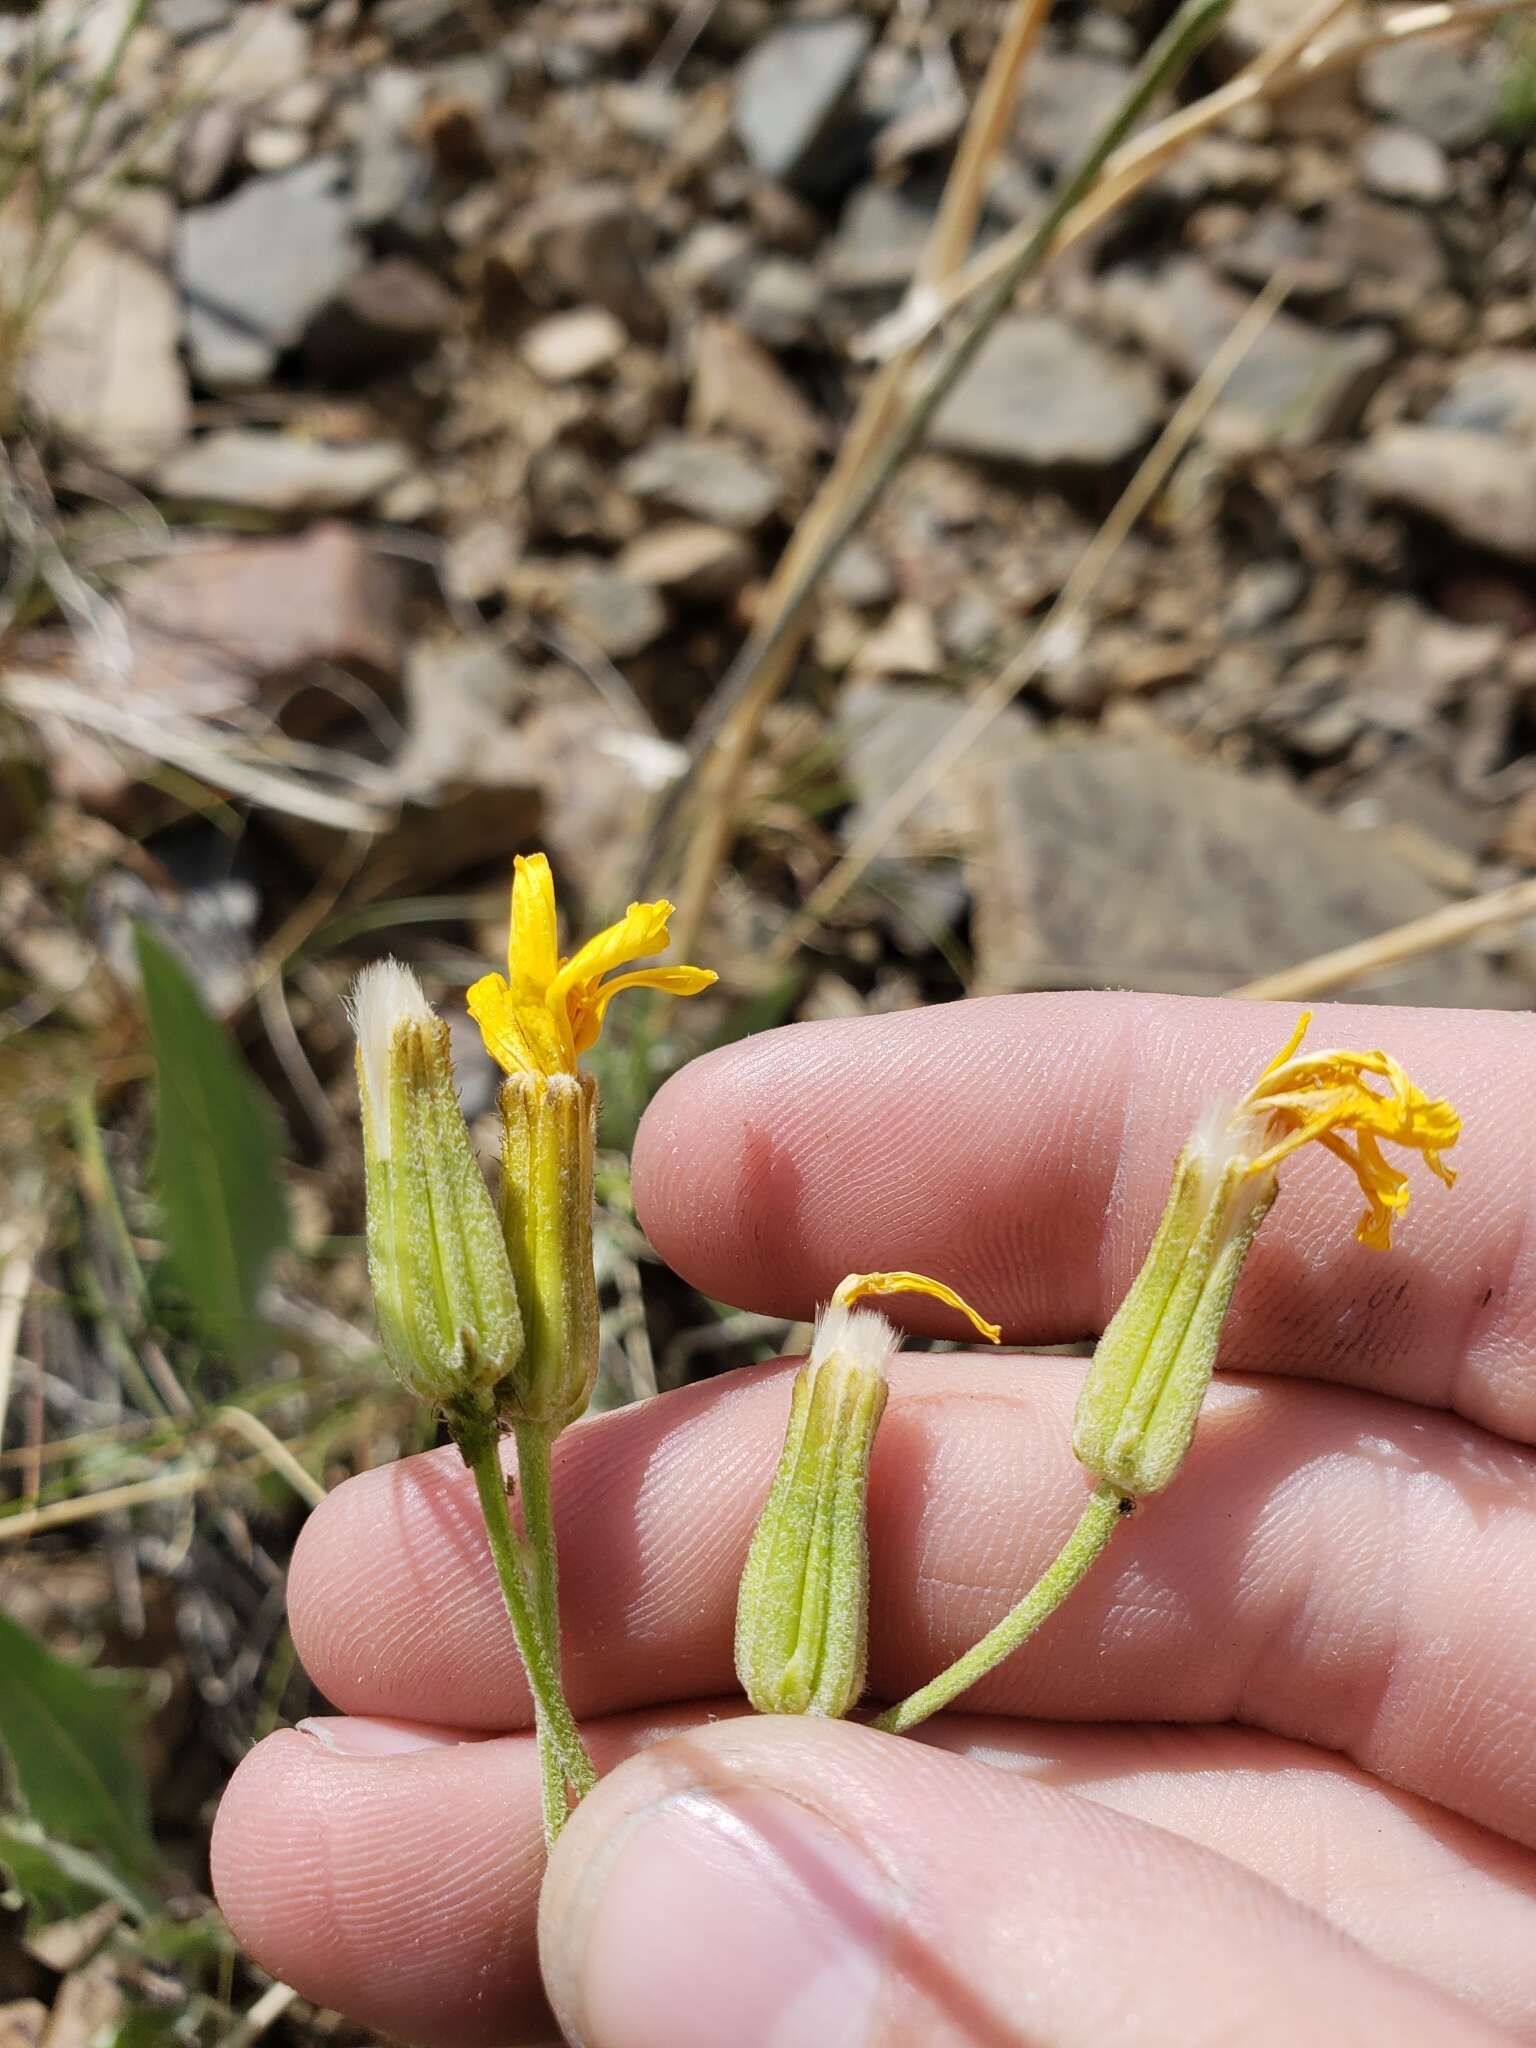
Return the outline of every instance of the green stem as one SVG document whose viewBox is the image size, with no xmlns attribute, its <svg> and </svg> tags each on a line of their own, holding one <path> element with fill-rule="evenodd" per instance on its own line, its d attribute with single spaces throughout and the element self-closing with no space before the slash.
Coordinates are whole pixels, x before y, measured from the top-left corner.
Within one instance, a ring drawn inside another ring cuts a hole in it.
<svg viewBox="0 0 1536 2048">
<path fill-rule="evenodd" d="M 880 1716 L 872 1725 L 887 1732 L 904 1733 L 947 1706 L 1018 1648 L 1065 1600 L 1100 1556 L 1131 1503 L 1109 1481 L 1101 1481 L 1057 1558 L 1012 1611 L 965 1654 L 928 1684 Z"/>
<path fill-rule="evenodd" d="M 562 1693 L 557 1662 L 546 1645 L 530 1593 L 510 1516 L 494 1430 L 480 1419 L 451 1424 L 458 1446 L 473 1475 L 497 1578 L 533 1696 L 544 1793 L 546 1838 L 552 1842 L 566 1818 L 565 1782 L 569 1782 L 580 1796 L 595 1783 L 595 1773 Z M 550 1799 L 558 1775 L 559 1799 Z"/>
<path fill-rule="evenodd" d="M 531 1423 L 514 1425 L 519 1490 L 528 1549 L 535 1618 L 558 1687 L 561 1673 L 561 1637 L 558 1597 L 558 1568 L 551 1493 L 551 1432 Z M 565 1776 L 547 1743 L 541 1743 L 546 1829 L 553 1809 L 558 1811 L 561 1825 L 567 1813 Z M 578 1800 L 592 1789 L 596 1777 L 583 1748 L 569 1773 Z"/>
</svg>

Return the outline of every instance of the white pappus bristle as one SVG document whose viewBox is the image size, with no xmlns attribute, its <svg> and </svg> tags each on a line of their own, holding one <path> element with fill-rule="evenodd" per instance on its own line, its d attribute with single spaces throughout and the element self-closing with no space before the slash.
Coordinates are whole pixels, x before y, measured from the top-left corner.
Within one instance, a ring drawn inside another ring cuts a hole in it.
<svg viewBox="0 0 1536 2048">
<path fill-rule="evenodd" d="M 899 1348 L 900 1338 L 889 1322 L 875 1310 L 833 1301 L 820 1311 L 815 1327 L 809 1361 L 813 1368 L 835 1355 L 848 1365 L 883 1377 L 889 1360 Z"/>
<path fill-rule="evenodd" d="M 385 1096 L 388 1079 L 389 1050 L 394 1029 L 403 1020 L 426 1021 L 434 1014 L 414 973 L 392 957 L 368 966 L 356 977 L 346 1006 L 358 1041 L 376 1141 L 383 1152 L 388 1150 L 388 1119 Z"/>
</svg>

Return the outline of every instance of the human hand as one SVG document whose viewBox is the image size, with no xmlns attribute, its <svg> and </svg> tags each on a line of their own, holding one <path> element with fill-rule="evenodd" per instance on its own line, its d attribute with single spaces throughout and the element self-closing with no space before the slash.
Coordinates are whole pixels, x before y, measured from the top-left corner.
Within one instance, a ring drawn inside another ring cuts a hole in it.
<svg viewBox="0 0 1536 2048">
<path fill-rule="evenodd" d="M 572 1429 L 555 1449 L 568 1691 L 605 1777 L 558 1843 L 543 1896 L 542 1971 L 567 2032 L 594 2048 L 1024 2048 L 1116 2044 L 1536 2042 L 1536 1072 L 1536 1023 L 1528 1016 L 1335 1008 L 1319 1015 L 1316 1042 L 1383 1043 L 1465 1117 L 1455 1193 L 1421 1183 L 1389 1256 L 1354 1244 L 1355 1182 L 1321 1155 L 1293 1160 L 1227 1322 L 1219 1377 L 1184 1472 L 1121 1530 L 1097 1571 L 1032 1641 L 916 1740 L 843 1723 L 733 1718 L 732 1625 L 739 1568 L 783 1438 L 788 1368 L 738 1373 Z M 698 1061 L 660 1093 L 633 1160 L 640 1214 L 661 1255 L 711 1296 L 805 1317 L 848 1270 L 909 1267 L 943 1277 L 1025 1344 L 1100 1330 L 1145 1253 L 1179 1144 L 1207 1100 L 1250 1079 L 1294 1021 L 1276 1007 L 1079 995 L 1011 998 L 767 1034 Z M 238 1939 L 305 1996 L 442 2048 L 550 2039 L 534 1935 L 543 1858 L 527 1692 L 492 1576 L 469 1479 L 450 1449 L 349 1481 L 313 1515 L 295 1557 L 289 1596 L 298 1651 L 340 1716 L 269 1738 L 236 1773 L 214 1835 L 214 1880 Z M 1068 1443 L 1082 1360 L 950 1354 L 898 1358 L 870 1481 L 872 1693 L 894 1700 L 968 1648 L 1050 1559 L 1085 1495 Z M 928 1332 L 951 1327 L 916 1299 L 882 1310 Z"/>
</svg>

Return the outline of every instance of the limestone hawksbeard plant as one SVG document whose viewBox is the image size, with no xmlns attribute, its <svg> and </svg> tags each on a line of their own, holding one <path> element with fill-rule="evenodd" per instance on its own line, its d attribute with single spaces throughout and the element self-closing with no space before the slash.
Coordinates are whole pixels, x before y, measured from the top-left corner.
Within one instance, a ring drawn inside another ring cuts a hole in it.
<svg viewBox="0 0 1536 2048">
<path fill-rule="evenodd" d="M 563 1692 L 550 1456 L 554 1436 L 586 1409 L 598 1366 L 599 1324 L 593 1249 L 595 1085 L 578 1060 L 598 1039 L 608 1002 L 632 987 L 695 995 L 716 979 L 707 969 L 633 965 L 666 947 L 670 903 L 638 903 L 569 958 L 559 955 L 555 895 L 548 862 L 540 853 L 515 861 L 507 975 L 487 975 L 469 991 L 469 1006 L 506 1078 L 499 1097 L 503 1134 L 499 1213 L 479 1169 L 455 1091 L 446 1023 L 434 1013 L 412 974 L 394 961 L 363 971 L 352 995 L 365 1153 L 369 1266 L 383 1347 L 395 1372 L 412 1392 L 439 1408 L 474 1479 L 499 1584 L 532 1692 L 541 1766 L 545 1831 L 551 1841 L 595 1775 Z M 512 1524 L 497 1445 L 504 1428 L 514 1436 L 522 1530 Z"/>
<path fill-rule="evenodd" d="M 499 1201 L 484 1181 L 456 1095 L 446 1026 L 407 969 L 387 961 L 361 974 L 352 995 L 366 1172 L 368 1257 L 383 1350 L 404 1385 L 440 1411 L 474 1479 L 495 1571 L 533 1697 L 546 1836 L 551 1842 L 596 1776 L 563 1692 L 551 1463 L 553 1438 L 586 1410 L 598 1371 L 600 1329 L 593 1249 L 596 1084 L 581 1068 L 615 995 L 638 988 L 691 997 L 716 979 L 698 966 L 646 964 L 667 946 L 669 903 L 640 903 L 568 957 L 561 954 L 549 863 L 537 854 L 515 861 L 507 972 L 485 975 L 468 990 L 468 1006 L 505 1077 L 498 1095 L 502 1135 Z M 1347 1167 L 1364 1197 L 1355 1235 L 1383 1253 L 1410 1199 L 1409 1179 L 1383 1148 L 1414 1155 L 1448 1186 L 1461 1121 L 1449 1103 L 1424 1093 L 1385 1050 L 1303 1050 L 1310 1017 L 1303 1014 L 1286 1044 L 1237 1098 L 1210 1102 L 1176 1157 L 1167 1201 L 1143 1263 L 1090 1360 L 1074 1421 L 1072 1448 L 1093 1483 L 1085 1507 L 1054 1561 L 1012 1610 L 947 1670 L 877 1718 L 875 1726 L 900 1734 L 947 1706 L 1027 1639 L 1085 1577 L 1135 1503 L 1169 1486 L 1189 1451 L 1235 1289 L 1293 1153 L 1315 1143 Z M 735 1625 L 737 1675 L 758 1711 L 840 1717 L 855 1710 L 864 1688 L 868 1646 L 867 1482 L 898 1335 L 868 1299 L 915 1292 L 951 1306 L 994 1343 L 1002 1334 L 943 1283 L 911 1271 L 849 1274 L 816 1320 L 808 1358 L 793 1378 L 785 1443 L 745 1561 Z M 503 1432 L 514 1440 L 520 1527 L 514 1524 L 498 1450 Z"/>
</svg>

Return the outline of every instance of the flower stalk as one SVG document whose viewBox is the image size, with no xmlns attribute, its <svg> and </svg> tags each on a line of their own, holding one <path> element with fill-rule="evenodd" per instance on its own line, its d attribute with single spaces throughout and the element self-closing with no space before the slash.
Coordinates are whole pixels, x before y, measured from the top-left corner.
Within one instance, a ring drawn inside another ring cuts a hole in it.
<svg viewBox="0 0 1536 2048">
<path fill-rule="evenodd" d="M 1392 1057 L 1381 1051 L 1300 1053 L 1311 1015 L 1304 1014 L 1284 1047 L 1235 1105 L 1208 1113 L 1177 1157 L 1167 1204 L 1145 1261 L 1095 1349 L 1074 1420 L 1073 1450 L 1097 1484 L 1058 1557 L 1010 1613 L 942 1674 L 880 1717 L 875 1726 L 903 1733 L 951 1703 L 1026 1641 L 1080 1583 L 1138 1501 L 1167 1487 L 1184 1463 L 1216 1363 L 1221 1330 L 1246 1258 L 1278 1194 L 1278 1167 L 1290 1154 L 1314 1140 L 1351 1168 L 1366 1199 L 1356 1238 L 1373 1250 L 1388 1250 L 1394 1220 L 1409 1203 L 1409 1181 L 1380 1150 L 1383 1139 L 1417 1153 L 1448 1187 L 1456 1179 L 1441 1157 L 1459 1137 L 1460 1121 L 1450 1103 L 1425 1096 Z"/>
<path fill-rule="evenodd" d="M 600 1335 L 593 1254 L 594 1083 L 578 1071 L 577 1057 L 597 1039 L 608 1002 L 625 987 L 648 986 L 692 995 L 715 979 L 706 970 L 678 967 L 612 972 L 665 945 L 670 904 L 639 904 L 568 960 L 559 955 L 553 885 L 547 861 L 538 854 L 515 862 L 508 976 L 488 975 L 470 991 L 469 1002 L 491 1052 L 509 1075 L 501 1093 L 503 1186 L 499 1215 L 482 1176 L 455 1092 L 446 1024 L 432 1010 L 410 972 L 392 961 L 364 971 L 353 994 L 366 1168 L 369 1265 L 384 1350 L 411 1392 L 439 1408 L 473 1478 L 497 1581 L 533 1697 L 546 1842 L 552 1845 L 570 1810 L 597 1780 L 562 1686 L 558 1573 L 551 1485 L 551 1446 L 557 1433 L 584 1412 L 596 1375 Z M 514 1526 L 499 1454 L 502 1429 L 513 1434 L 523 1530 Z"/>
<path fill-rule="evenodd" d="M 494 1447 L 474 1446 L 476 1482 L 514 1631 L 524 1626 L 540 1668 L 529 1676 L 534 1690 L 546 1837 L 552 1843 L 568 1815 L 568 1796 L 583 1797 L 596 1777 L 562 1691 L 558 1560 L 551 1483 L 551 1449 L 556 1435 L 585 1412 L 598 1371 L 600 1330 L 593 1244 L 596 1086 L 577 1064 L 598 1038 L 609 1002 L 626 988 L 647 987 L 681 995 L 697 994 L 716 979 L 707 969 L 633 965 L 666 945 L 669 903 L 631 904 L 624 918 L 565 958 L 560 955 L 553 879 L 545 856 L 537 854 L 514 863 L 507 973 L 485 975 L 469 989 L 468 1004 L 491 1054 L 507 1075 L 498 1099 L 502 1126 L 501 1238 L 519 1306 L 524 1341 L 517 1361 L 499 1388 L 498 1416 L 513 1434 L 523 1527 L 521 1544 L 512 1532 Z"/>
</svg>

